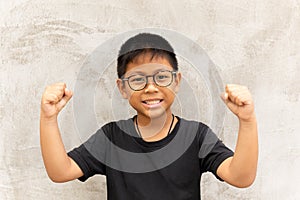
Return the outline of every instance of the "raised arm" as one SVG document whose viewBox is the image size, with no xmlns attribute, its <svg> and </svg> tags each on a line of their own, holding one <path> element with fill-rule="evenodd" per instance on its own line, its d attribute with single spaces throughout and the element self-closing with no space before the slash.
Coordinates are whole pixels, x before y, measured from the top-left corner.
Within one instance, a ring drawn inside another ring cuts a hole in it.
<svg viewBox="0 0 300 200">
<path fill-rule="evenodd" d="M 71 98 L 73 93 L 66 88 L 66 84 L 62 83 L 56 83 L 46 88 L 42 97 L 41 105 L 40 122 L 40 139 L 41 149 L 45 167 L 48 175 L 51 180 L 55 182 L 65 182 L 81 177 L 83 174 L 81 170 L 78 166 L 67 154 L 65 150 L 64 145 L 62 141 L 59 129 L 57 119 L 58 114 Z"/>
<path fill-rule="evenodd" d="M 257 125 L 256 118 L 254 110 L 254 104 L 250 93 L 247 87 L 238 85 L 230 85 L 232 84 L 226 86 L 225 93 L 221 96 L 228 108 L 238 117 L 239 121 L 239 128 L 238 137 L 235 150 L 234 156 L 225 160 L 218 168 L 217 173 L 223 180 L 234 186 L 243 188 L 250 186 L 254 182 L 256 175 L 257 166 L 258 158 L 258 138 Z"/>
</svg>

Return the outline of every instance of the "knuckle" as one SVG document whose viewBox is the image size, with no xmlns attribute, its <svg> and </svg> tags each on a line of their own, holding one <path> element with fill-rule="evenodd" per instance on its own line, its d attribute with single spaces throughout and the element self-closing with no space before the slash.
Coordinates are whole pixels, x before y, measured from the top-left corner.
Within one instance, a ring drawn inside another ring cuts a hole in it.
<svg viewBox="0 0 300 200">
<path fill-rule="evenodd" d="M 52 87 L 50 86 L 46 86 L 45 91 L 45 93 L 51 90 Z"/>
<path fill-rule="evenodd" d="M 61 86 L 62 88 L 67 86 L 66 85 L 64 82 L 60 82 L 59 85 L 60 86 Z"/>
<path fill-rule="evenodd" d="M 53 97 L 55 101 L 58 101 L 59 99 L 57 95 L 53 94 Z"/>
</svg>

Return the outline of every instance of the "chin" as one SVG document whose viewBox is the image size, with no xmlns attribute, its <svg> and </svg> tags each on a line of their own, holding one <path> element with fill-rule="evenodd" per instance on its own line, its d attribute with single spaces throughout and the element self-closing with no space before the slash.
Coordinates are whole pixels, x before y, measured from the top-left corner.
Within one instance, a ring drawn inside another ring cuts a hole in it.
<svg viewBox="0 0 300 200">
<path fill-rule="evenodd" d="M 160 108 L 156 109 L 151 109 L 147 111 L 147 116 L 152 119 L 160 118 L 164 117 L 162 118 L 166 118 L 167 114 L 166 110 L 163 108 Z"/>
</svg>

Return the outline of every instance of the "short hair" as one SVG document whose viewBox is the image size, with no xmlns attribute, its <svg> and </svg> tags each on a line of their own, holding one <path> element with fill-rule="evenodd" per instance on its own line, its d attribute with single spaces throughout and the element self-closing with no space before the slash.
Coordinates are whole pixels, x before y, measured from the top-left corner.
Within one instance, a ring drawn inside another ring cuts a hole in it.
<svg viewBox="0 0 300 200">
<path fill-rule="evenodd" d="M 134 61 L 137 57 L 144 54 L 149 53 L 151 54 L 151 60 L 156 57 L 162 57 L 167 59 L 174 70 L 177 71 L 178 69 L 178 62 L 176 58 L 176 53 L 175 55 L 174 50 L 167 40 L 160 36 L 155 34 L 147 33 L 141 33 L 130 38 L 121 46 L 118 57 L 117 62 L 117 69 L 118 77 L 121 78 L 125 73 L 127 68 L 127 64 Z"/>
</svg>

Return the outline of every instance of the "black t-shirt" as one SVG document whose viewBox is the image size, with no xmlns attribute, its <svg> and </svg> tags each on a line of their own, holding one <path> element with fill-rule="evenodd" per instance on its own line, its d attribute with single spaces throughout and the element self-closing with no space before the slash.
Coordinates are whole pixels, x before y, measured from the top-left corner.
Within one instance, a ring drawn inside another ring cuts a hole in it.
<svg viewBox="0 0 300 200">
<path fill-rule="evenodd" d="M 133 119 L 123 120 L 106 124 L 100 129 L 82 145 L 72 150 L 68 154 L 79 166 L 84 174 L 79 180 L 83 181 L 96 174 L 101 174 L 106 176 L 107 182 L 107 194 L 108 200 L 155 200 L 159 199 L 168 200 L 200 200 L 200 186 L 201 174 L 208 171 L 212 173 L 221 180 L 216 173 L 218 166 L 228 157 L 233 156 L 233 152 L 223 144 L 207 126 L 199 122 L 190 121 L 177 117 L 179 120 L 172 132 L 162 140 L 154 142 L 147 142 L 139 138 L 134 126 Z"/>
</svg>

